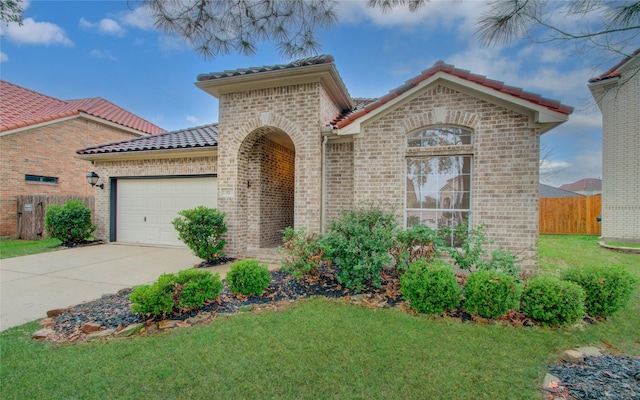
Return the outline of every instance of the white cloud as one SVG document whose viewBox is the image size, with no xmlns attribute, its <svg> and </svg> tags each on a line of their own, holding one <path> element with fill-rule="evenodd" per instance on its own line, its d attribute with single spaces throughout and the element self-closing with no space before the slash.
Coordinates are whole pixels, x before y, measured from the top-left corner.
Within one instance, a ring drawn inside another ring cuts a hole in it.
<svg viewBox="0 0 640 400">
<path fill-rule="evenodd" d="M 6 53 L 0 51 L 0 63 L 5 62 L 7 62 L 8 61 L 8 57 Z"/>
<path fill-rule="evenodd" d="M 189 122 L 193 124 L 197 124 L 199 120 L 197 117 L 191 115 L 187 115 L 185 119 Z"/>
<path fill-rule="evenodd" d="M 149 9 L 145 7 L 139 7 L 132 11 L 122 15 L 119 20 L 125 25 L 133 27 L 144 30 L 150 30 L 154 29 L 154 23 Z"/>
<path fill-rule="evenodd" d="M 584 178 L 602 178 L 602 155 L 601 151 L 592 151 L 578 154 L 569 160 L 558 160 L 552 161 L 558 165 L 565 165 L 567 166 L 548 179 L 548 184 L 557 187 L 563 184 L 574 182 Z"/>
<path fill-rule="evenodd" d="M 73 46 L 73 42 L 67 37 L 65 31 L 60 27 L 52 23 L 44 22 L 37 22 L 32 18 L 24 18 L 21 27 L 18 23 L 0 24 L 0 34 L 13 42 L 24 44 L 60 45 Z"/>
<path fill-rule="evenodd" d="M 98 23 L 93 23 L 81 17 L 79 24 L 83 29 L 89 30 L 93 30 L 103 34 L 115 36 L 120 37 L 124 36 L 125 31 L 118 22 L 112 19 L 108 18 L 102 18 Z"/>
<path fill-rule="evenodd" d="M 94 49 L 95 50 L 91 50 L 89 54 L 93 57 L 101 59 L 104 59 L 112 61 L 116 61 L 117 59 L 118 58 L 111 54 L 108 50 Z"/>
</svg>

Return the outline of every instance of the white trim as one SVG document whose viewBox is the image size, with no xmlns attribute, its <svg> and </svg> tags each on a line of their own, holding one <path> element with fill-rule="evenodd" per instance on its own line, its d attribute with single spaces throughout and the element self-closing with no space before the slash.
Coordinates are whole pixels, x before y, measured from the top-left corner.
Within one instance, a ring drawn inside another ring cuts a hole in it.
<svg viewBox="0 0 640 400">
<path fill-rule="evenodd" d="M 369 122 L 375 118 L 379 118 L 396 108 L 414 99 L 425 88 L 440 81 L 445 85 L 461 92 L 488 102 L 499 105 L 523 115 L 528 115 L 531 121 L 542 125 L 541 134 L 568 120 L 568 115 L 548 109 L 546 106 L 534 104 L 527 100 L 489 88 L 483 85 L 466 80 L 440 71 L 399 96 L 355 120 L 350 124 L 338 130 L 338 135 L 352 135 L 360 133 L 364 123 Z"/>
</svg>

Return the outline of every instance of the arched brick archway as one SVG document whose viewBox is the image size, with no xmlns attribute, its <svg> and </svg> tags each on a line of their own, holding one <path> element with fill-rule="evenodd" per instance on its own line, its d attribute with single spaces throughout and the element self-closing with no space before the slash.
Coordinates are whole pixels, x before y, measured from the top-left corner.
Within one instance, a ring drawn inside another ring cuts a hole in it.
<svg viewBox="0 0 640 400">
<path fill-rule="evenodd" d="M 239 228 L 245 231 L 246 249 L 267 248 L 275 248 L 281 244 L 282 230 L 290 226 L 294 226 L 295 182 L 295 173 L 296 155 L 294 142 L 286 132 L 279 128 L 272 126 L 260 126 L 249 133 L 239 147 L 238 152 L 237 189 L 238 187 L 237 206 Z"/>
</svg>

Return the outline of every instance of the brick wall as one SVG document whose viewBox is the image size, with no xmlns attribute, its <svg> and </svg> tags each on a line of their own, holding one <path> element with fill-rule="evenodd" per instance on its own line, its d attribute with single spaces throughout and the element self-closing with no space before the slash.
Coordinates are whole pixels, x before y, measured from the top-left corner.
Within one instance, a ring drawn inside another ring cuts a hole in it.
<svg viewBox="0 0 640 400">
<path fill-rule="evenodd" d="M 15 236 L 17 227 L 16 196 L 28 194 L 90 196 L 94 196 L 94 189 L 87 183 L 86 174 L 93 169 L 91 162 L 75 159 L 77 149 L 94 144 L 127 139 L 135 136 L 131 133 L 81 118 L 76 118 L 16 133 L 0 136 L 0 142 L 2 181 L 0 187 L 0 236 Z M 25 174 L 54 177 L 58 178 L 58 184 L 25 182 Z"/>
<path fill-rule="evenodd" d="M 603 114 L 603 147 L 602 234 L 603 238 L 608 241 L 618 241 L 632 243 L 640 243 L 640 74 L 634 72 L 640 67 L 640 56 L 623 69 L 619 84 L 608 89 L 599 103 Z"/>
<path fill-rule="evenodd" d="M 354 186 L 354 147 L 353 143 L 333 143 L 329 142 L 326 147 L 326 199 L 325 209 L 326 213 L 325 224 L 338 216 L 341 210 L 349 208 L 353 206 Z"/>
<path fill-rule="evenodd" d="M 472 225 L 486 224 L 485 232 L 497 243 L 487 248 L 502 246 L 512 250 L 523 260 L 522 265 L 527 269 L 534 269 L 537 263 L 538 213 L 538 175 L 539 135 L 537 129 L 530 125 L 527 117 L 455 90 L 444 85 L 436 85 L 417 95 L 409 101 L 364 126 L 362 134 L 354 140 L 354 203 L 378 201 L 392 208 L 401 216 L 405 214 L 406 156 L 458 155 L 469 154 L 473 156 L 472 205 Z M 468 128 L 474 132 L 474 144 L 470 146 L 410 149 L 406 149 L 406 134 L 419 128 L 438 124 L 454 125 Z"/>
<path fill-rule="evenodd" d="M 254 171 L 250 170 L 252 151 L 256 142 L 265 135 L 275 132 L 288 135 L 293 143 L 295 151 L 294 206 L 294 223 L 296 227 L 306 226 L 310 231 L 320 231 L 321 165 L 321 134 L 320 129 L 322 116 L 329 113 L 323 110 L 320 102 L 322 89 L 320 83 L 314 82 L 267 89 L 253 90 L 221 95 L 219 101 L 219 176 L 218 180 L 219 192 L 218 205 L 221 210 L 227 212 L 227 221 L 229 228 L 227 247 L 227 254 L 236 257 L 242 257 L 248 247 L 260 247 L 260 241 L 248 232 L 248 227 L 255 216 L 249 214 L 249 194 L 246 182 Z"/>
<path fill-rule="evenodd" d="M 110 229 L 110 177 L 150 177 L 184 175 L 194 175 L 215 174 L 217 170 L 217 161 L 216 150 L 212 150 L 211 155 L 195 156 L 187 156 L 176 158 L 169 158 L 134 160 L 106 161 L 96 161 L 94 170 L 100 177 L 100 183 L 105 183 L 104 190 L 98 188 L 95 192 L 96 222 L 98 227 L 94 235 L 98 239 L 108 241 Z"/>
</svg>

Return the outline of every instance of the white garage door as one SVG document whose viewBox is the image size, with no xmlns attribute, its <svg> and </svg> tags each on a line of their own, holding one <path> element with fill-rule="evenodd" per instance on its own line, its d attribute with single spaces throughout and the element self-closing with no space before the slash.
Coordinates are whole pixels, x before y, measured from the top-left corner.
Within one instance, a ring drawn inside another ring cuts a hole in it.
<svg viewBox="0 0 640 400">
<path fill-rule="evenodd" d="M 178 240 L 178 235 L 170 221 L 177 217 L 179 211 L 201 205 L 209 207 L 217 207 L 217 183 L 215 177 L 199 177 L 195 178 L 127 179 L 118 179 L 117 184 L 117 222 L 116 241 L 127 243 L 137 243 L 159 245 L 171 245 L 184 246 L 184 243 Z"/>
</svg>

